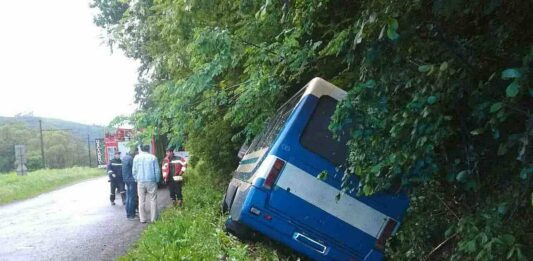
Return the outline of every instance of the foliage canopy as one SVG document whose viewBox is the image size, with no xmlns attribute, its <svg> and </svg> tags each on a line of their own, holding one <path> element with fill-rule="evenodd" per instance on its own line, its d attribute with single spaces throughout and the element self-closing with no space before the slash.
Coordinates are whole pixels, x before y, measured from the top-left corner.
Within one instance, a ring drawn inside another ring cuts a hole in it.
<svg viewBox="0 0 533 261">
<path fill-rule="evenodd" d="M 95 18 L 96 24 L 104 28 L 110 43 L 141 62 L 139 83 L 136 87 L 136 99 L 141 108 L 133 117 L 135 124 L 149 135 L 167 135 L 173 143 L 188 142 L 187 147 L 193 154 L 205 159 L 220 173 L 229 173 L 235 162 L 234 153 L 242 141 L 252 138 L 281 103 L 314 76 L 320 76 L 347 90 L 349 98 L 339 105 L 330 128 L 334 131 L 349 123 L 353 125 L 346 175 L 357 175 L 361 183 L 361 193 L 370 194 L 385 190 L 408 189 L 413 200 L 408 218 L 386 253 L 393 259 L 419 259 L 421 255 L 434 258 L 493 260 L 507 259 L 524 260 L 532 254 L 526 242 L 533 242 L 531 193 L 533 170 L 532 140 L 533 134 L 533 73 L 533 35 L 531 31 L 533 3 L 529 1 L 476 0 L 471 1 L 417 0 L 406 1 L 284 0 L 227 1 L 181 0 L 170 1 L 150 0 L 125 1 L 113 0 L 95 0 L 92 5 L 101 11 Z M 433 248 L 443 242 L 452 247 Z"/>
</svg>

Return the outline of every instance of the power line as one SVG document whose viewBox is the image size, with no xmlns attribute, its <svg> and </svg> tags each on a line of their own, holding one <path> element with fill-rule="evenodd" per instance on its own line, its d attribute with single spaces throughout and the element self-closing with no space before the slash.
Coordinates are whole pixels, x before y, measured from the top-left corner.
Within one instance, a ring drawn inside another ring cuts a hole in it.
<svg viewBox="0 0 533 261">
<path fill-rule="evenodd" d="M 44 129 L 46 130 L 41 130 L 44 131 L 72 131 L 72 129 Z"/>
</svg>

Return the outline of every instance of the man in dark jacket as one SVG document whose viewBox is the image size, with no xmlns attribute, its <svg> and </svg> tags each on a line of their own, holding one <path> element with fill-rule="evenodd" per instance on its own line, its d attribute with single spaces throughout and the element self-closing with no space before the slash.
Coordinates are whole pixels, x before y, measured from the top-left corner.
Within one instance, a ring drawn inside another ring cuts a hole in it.
<svg viewBox="0 0 533 261">
<path fill-rule="evenodd" d="M 112 205 L 115 205 L 115 192 L 117 188 L 120 193 L 122 200 L 124 206 L 125 204 L 125 192 L 123 179 L 122 174 L 122 162 L 120 158 L 120 152 L 117 151 L 114 156 L 114 157 L 109 163 L 107 167 L 108 174 L 110 182 L 111 189 L 110 200 Z"/>
<path fill-rule="evenodd" d="M 135 149 L 134 151 L 131 151 L 124 156 L 122 160 L 122 172 L 123 180 L 126 186 L 127 195 L 126 196 L 126 213 L 129 220 L 135 220 L 135 212 L 138 205 L 138 201 L 137 184 L 132 174 L 133 159 L 139 150 Z"/>
</svg>

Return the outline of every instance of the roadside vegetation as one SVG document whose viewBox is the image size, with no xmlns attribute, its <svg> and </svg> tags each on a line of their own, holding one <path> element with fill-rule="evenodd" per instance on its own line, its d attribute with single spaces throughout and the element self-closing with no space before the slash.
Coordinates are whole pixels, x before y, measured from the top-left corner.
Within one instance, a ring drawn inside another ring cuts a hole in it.
<svg viewBox="0 0 533 261">
<path fill-rule="evenodd" d="M 140 109 L 130 117 L 131 123 L 145 135 L 176 145 L 182 145 L 196 157 L 209 164 L 205 167 L 218 175 L 227 177 L 237 164 L 236 154 L 241 144 L 253 138 L 282 103 L 314 77 L 319 76 L 348 91 L 347 98 L 338 105 L 330 130 L 339 131 L 350 125 L 349 154 L 346 163 L 346 175 L 356 176 L 361 183 L 357 188 L 359 193 L 368 195 L 383 191 L 406 191 L 412 200 L 404 223 L 385 251 L 389 260 L 533 260 L 533 206 L 531 201 L 533 184 L 533 37 L 530 29 L 533 22 L 533 1 L 474 0 L 470 1 L 412 0 L 404 1 L 382 0 L 207 1 L 93 0 L 92 5 L 96 10 L 95 23 L 102 27 L 111 47 L 122 49 L 126 55 L 140 62 L 139 77 L 135 98 Z"/>
<path fill-rule="evenodd" d="M 82 167 L 72 167 L 74 168 L 58 169 L 44 169 L 30 172 L 25 176 L 18 176 L 15 172 L 4 174 L 0 174 L 0 205 L 9 203 L 18 200 L 27 199 L 38 195 L 78 181 L 100 176 L 104 176 L 105 172 L 101 169 Z"/>
<path fill-rule="evenodd" d="M 147 227 L 134 247 L 132 247 L 126 255 L 117 259 L 122 261 L 129 260 L 297 260 L 297 256 L 292 256 L 288 250 L 268 240 L 244 243 L 223 231 L 223 225 L 227 217 L 220 212 L 220 202 L 223 189 L 221 177 L 208 172 L 200 163 L 195 169 L 189 169 L 186 178 L 184 188 L 184 206 L 180 208 L 170 207 L 163 212 L 160 219 Z"/>
<path fill-rule="evenodd" d="M 38 118 L 0 118 L 0 159 L 0 173 L 13 171 L 15 167 L 15 154 L 14 145 L 19 144 L 26 145 L 27 159 L 26 165 L 29 170 L 35 170 L 43 168 L 39 129 L 32 125 L 38 124 Z M 50 168 L 58 169 L 76 166 L 88 166 L 90 162 L 88 153 L 86 140 L 80 137 L 87 137 L 65 130 L 47 131 L 43 136 L 43 150 L 45 154 L 46 166 Z M 48 126 L 76 126 L 80 125 L 89 129 L 89 127 L 84 125 L 54 120 L 46 119 L 46 128 L 51 128 Z M 24 122 L 25 119 L 31 122 Z"/>
</svg>

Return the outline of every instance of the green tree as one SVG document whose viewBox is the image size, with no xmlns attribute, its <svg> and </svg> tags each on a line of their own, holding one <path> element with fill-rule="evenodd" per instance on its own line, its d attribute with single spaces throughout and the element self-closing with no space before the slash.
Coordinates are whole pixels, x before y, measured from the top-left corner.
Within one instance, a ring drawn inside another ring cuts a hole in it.
<svg viewBox="0 0 533 261">
<path fill-rule="evenodd" d="M 40 139 L 38 130 L 28 128 L 26 124 L 22 123 L 5 123 L 0 126 L 0 172 L 7 172 L 15 169 L 15 156 L 14 145 L 26 145 L 27 161 L 27 167 L 31 170 L 42 168 L 42 160 Z M 69 132 L 59 131 L 44 132 L 44 146 L 46 166 L 52 168 L 62 168 L 76 166 L 84 166 L 88 165 L 87 144 L 82 140 Z"/>
<path fill-rule="evenodd" d="M 533 22 L 533 3 L 526 1 L 477 0 L 473 1 L 416 0 L 408 1 L 345 1 L 341 0 L 249 1 L 94 1 L 93 6 L 101 12 L 94 19 L 104 29 L 111 45 L 123 49 L 127 55 L 142 62 L 135 98 L 142 108 L 131 117 L 136 127 L 145 130 L 145 135 L 167 136 L 172 144 L 187 142 L 188 149 L 214 166 L 222 156 L 226 163 L 213 168 L 228 174 L 236 162 L 233 156 L 239 144 L 257 134 L 276 108 L 314 76 L 320 76 L 347 90 L 348 98 L 339 105 L 330 128 L 335 132 L 351 121 L 353 126 L 346 175 L 356 175 L 361 183 L 361 195 L 400 188 L 408 191 L 413 200 L 405 223 L 387 251 L 391 259 L 419 259 L 421 255 L 431 258 L 498 260 L 505 259 L 524 260 L 532 254 L 526 243 L 533 241 L 532 233 L 523 229 L 532 223 L 531 195 L 533 167 L 532 143 L 533 131 L 533 89 L 531 85 L 533 66 L 533 35 L 526 30 Z M 445 242 L 453 251 L 435 247 Z"/>
<path fill-rule="evenodd" d="M 0 172 L 7 172 L 13 170 L 15 166 L 15 154 L 14 145 L 26 145 L 27 156 L 30 163 L 33 163 L 32 152 L 40 148 L 39 145 L 38 140 L 34 133 L 32 133 L 30 129 L 27 128 L 25 124 L 19 123 L 13 124 L 6 124 L 0 125 Z"/>
</svg>

